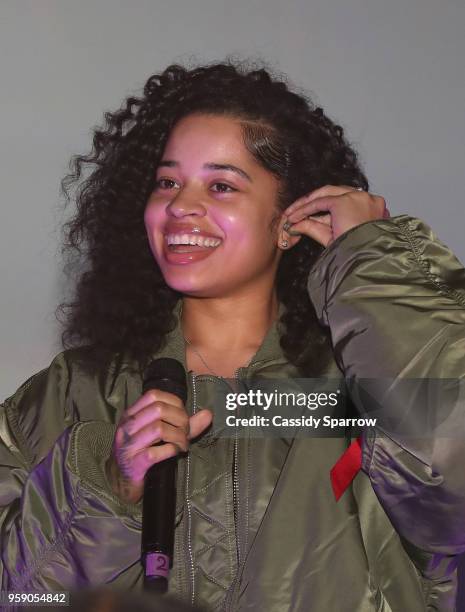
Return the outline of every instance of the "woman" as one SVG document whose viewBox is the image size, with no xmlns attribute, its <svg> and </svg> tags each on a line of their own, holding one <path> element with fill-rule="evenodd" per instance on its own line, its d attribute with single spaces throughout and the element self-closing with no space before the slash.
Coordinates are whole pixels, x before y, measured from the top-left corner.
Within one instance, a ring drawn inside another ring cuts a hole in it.
<svg viewBox="0 0 465 612">
<path fill-rule="evenodd" d="M 87 265 L 79 278 L 75 301 L 69 305 L 64 340 L 79 347 L 64 352 L 6 401 L 1 416 L 3 590 L 64 589 L 108 583 L 124 588 L 141 588 L 140 541 L 142 481 L 149 466 L 179 453 L 175 554 L 168 592 L 208 610 L 410 610 L 454 610 L 456 556 L 465 549 L 463 523 L 465 486 L 456 466 L 464 453 L 460 440 L 408 440 L 401 444 L 375 430 L 362 439 L 362 468 L 336 503 L 328 474 L 352 440 L 348 438 L 308 439 L 230 439 L 211 436 L 211 401 L 222 377 L 290 379 L 321 376 L 357 380 L 364 377 L 459 378 L 464 372 L 458 356 L 465 330 L 465 274 L 458 262 L 421 221 L 404 215 L 390 219 L 382 197 L 368 193 L 368 184 L 342 131 L 308 100 L 262 70 L 247 71 L 228 63 L 187 70 L 175 65 L 148 80 L 142 98 L 129 98 L 121 111 L 106 115 L 106 128 L 95 132 L 93 153 L 75 160 L 75 171 L 64 186 L 79 178 L 87 163 L 95 167 L 78 192 L 78 212 L 68 227 L 68 247 L 78 249 Z M 141 374 L 149 360 L 163 356 L 178 358 L 189 373 L 189 396 L 185 407 L 173 394 L 159 391 L 141 392 Z M 417 407 L 407 396 L 405 410 Z"/>
</svg>

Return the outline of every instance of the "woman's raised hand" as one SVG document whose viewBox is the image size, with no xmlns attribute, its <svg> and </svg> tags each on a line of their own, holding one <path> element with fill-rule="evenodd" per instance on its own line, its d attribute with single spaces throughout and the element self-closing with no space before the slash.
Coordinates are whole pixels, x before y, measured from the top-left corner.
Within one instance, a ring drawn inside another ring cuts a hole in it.
<svg viewBox="0 0 465 612">
<path fill-rule="evenodd" d="M 180 398 L 168 392 L 152 389 L 143 394 L 135 403 L 124 411 L 118 424 L 114 439 L 111 455 L 106 464 L 106 475 L 114 493 L 125 503 L 137 503 L 143 494 L 145 472 L 153 465 L 174 456 L 180 452 L 188 450 L 190 440 L 195 438 L 211 424 L 213 416 L 210 410 L 204 409 L 189 417 Z"/>
<path fill-rule="evenodd" d="M 298 199 L 289 206 L 284 212 L 290 236 L 301 234 L 308 236 L 326 247 L 343 233 L 356 226 L 368 221 L 390 217 L 384 198 L 349 186 L 338 186 L 326 185 Z M 325 213 L 317 216 L 312 216 L 318 213 Z"/>
</svg>

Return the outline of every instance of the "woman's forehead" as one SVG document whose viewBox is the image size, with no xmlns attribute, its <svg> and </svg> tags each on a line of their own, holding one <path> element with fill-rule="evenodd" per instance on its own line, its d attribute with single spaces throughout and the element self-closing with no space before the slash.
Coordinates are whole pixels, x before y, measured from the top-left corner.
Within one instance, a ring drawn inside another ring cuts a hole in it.
<svg viewBox="0 0 465 612">
<path fill-rule="evenodd" d="M 243 140 L 242 133 L 242 127 L 239 120 L 228 116 L 197 114 L 193 114 L 182 118 L 174 125 L 168 137 L 167 146 L 175 144 L 175 141 L 183 140 L 196 139 L 209 140 L 213 142 L 236 141 L 241 145 Z"/>
<path fill-rule="evenodd" d="M 208 165 L 210 169 L 221 169 L 214 166 L 234 166 L 242 168 L 244 164 L 252 168 L 258 165 L 255 159 L 245 145 L 242 126 L 239 119 L 220 115 L 204 115 L 196 114 L 182 118 L 174 126 L 168 138 L 162 157 L 160 165 L 176 167 L 193 158 Z M 249 178 L 247 172 L 243 172 L 247 175 L 242 178 Z"/>
</svg>

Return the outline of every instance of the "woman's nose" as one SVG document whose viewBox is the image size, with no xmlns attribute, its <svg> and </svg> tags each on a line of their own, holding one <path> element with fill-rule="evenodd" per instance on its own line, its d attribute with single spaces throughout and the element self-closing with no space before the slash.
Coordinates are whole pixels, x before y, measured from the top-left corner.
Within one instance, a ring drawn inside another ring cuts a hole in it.
<svg viewBox="0 0 465 612">
<path fill-rule="evenodd" d="M 182 217 L 190 215 L 203 216 L 206 214 L 206 209 L 199 199 L 193 195 L 183 194 L 179 194 L 166 206 L 166 213 L 176 217 Z"/>
</svg>

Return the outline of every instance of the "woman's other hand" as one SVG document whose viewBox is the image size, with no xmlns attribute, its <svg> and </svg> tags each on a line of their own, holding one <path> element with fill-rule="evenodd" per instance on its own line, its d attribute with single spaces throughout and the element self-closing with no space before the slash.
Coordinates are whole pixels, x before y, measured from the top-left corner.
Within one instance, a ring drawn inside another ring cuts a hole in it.
<svg viewBox="0 0 465 612">
<path fill-rule="evenodd" d="M 146 392 L 131 406 L 124 411 L 118 424 L 114 439 L 111 455 L 106 464 L 106 475 L 113 491 L 124 503 L 137 503 L 143 495 L 144 479 L 147 470 L 153 465 L 188 450 L 190 440 L 195 438 L 211 424 L 213 416 L 209 410 L 204 409 L 189 417 L 181 400 L 173 394 L 154 389 Z"/>
<path fill-rule="evenodd" d="M 326 185 L 296 200 L 283 213 L 287 224 L 285 227 L 291 237 L 299 234 L 308 236 L 326 247 L 342 234 L 350 229 L 368 221 L 390 217 L 384 198 L 349 186 L 338 186 Z"/>
</svg>

